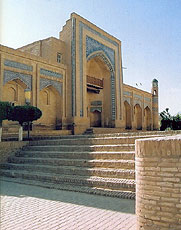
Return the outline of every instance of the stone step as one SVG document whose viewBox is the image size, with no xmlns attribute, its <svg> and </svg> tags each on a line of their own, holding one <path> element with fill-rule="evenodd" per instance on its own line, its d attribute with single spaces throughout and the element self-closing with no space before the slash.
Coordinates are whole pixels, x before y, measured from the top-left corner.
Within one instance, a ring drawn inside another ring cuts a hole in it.
<svg viewBox="0 0 181 230">
<path fill-rule="evenodd" d="M 67 132 L 69 133 L 60 134 L 59 131 L 62 131 L 60 130 L 52 130 L 50 134 L 48 130 L 46 133 L 37 133 L 31 132 L 30 135 L 31 140 L 49 140 L 72 139 L 85 139 L 105 137 L 130 137 L 135 136 L 139 138 L 143 138 L 160 136 L 169 135 L 173 135 L 176 133 L 171 134 L 167 134 L 162 131 L 155 131 L 158 133 L 153 133 L 147 132 L 149 133 L 143 132 L 122 133 L 100 134 L 94 134 L 74 135 L 70 135 L 71 130 L 62 130 Z M 25 138 L 27 135 L 27 131 L 25 134 Z M 152 130 L 151 132 L 153 132 Z"/>
<path fill-rule="evenodd" d="M 105 134 L 120 133 L 139 133 L 137 132 L 142 133 L 146 133 L 153 132 L 154 134 L 158 132 L 159 131 L 146 131 L 142 130 L 144 131 L 140 130 L 141 131 L 135 130 L 136 131 L 132 130 L 126 130 L 122 128 L 114 128 L 98 127 L 91 127 L 93 128 L 89 128 L 87 131 L 92 133 L 95 134 Z"/>
<path fill-rule="evenodd" d="M 91 138 L 93 137 L 85 138 L 77 138 L 77 137 L 73 139 L 71 138 L 55 140 L 48 140 L 34 141 L 30 141 L 30 145 L 34 146 L 45 145 L 84 145 L 96 145 L 121 144 L 134 144 L 136 139 L 139 139 L 153 137 L 152 135 L 149 135 L 145 136 L 135 136 L 125 137 L 120 136 L 114 137 L 115 136 L 105 137 L 101 137 Z"/>
<path fill-rule="evenodd" d="M 51 173 L 30 172 L 30 171 L 23 170 L 17 171 L 19 170 L 3 170 L 3 168 L 0 172 L 0 175 L 10 177 L 21 178 L 30 180 L 34 180 L 44 182 L 48 182 L 60 184 L 65 184 L 83 186 L 101 188 L 115 190 L 113 189 L 118 190 L 124 191 L 126 188 L 126 191 L 130 191 L 134 192 L 135 190 L 135 180 L 127 179 L 110 178 L 106 178 L 91 176 L 88 177 L 84 176 L 77 176 L 59 175 Z"/>
<path fill-rule="evenodd" d="M 74 186 L 70 185 L 60 184 L 48 182 L 44 182 L 33 180 L 29 180 L 21 178 L 17 178 L 5 177 L 2 176 L 0 179 L 4 181 L 8 181 L 10 182 L 24 184 L 38 186 L 45 187 L 51 189 L 55 189 L 62 190 L 79 192 L 93 194 L 104 196 L 108 196 L 113 197 L 128 199 L 135 199 L 135 192 L 127 191 L 115 190 L 98 188 L 94 187 L 81 186 L 73 185 Z"/>
<path fill-rule="evenodd" d="M 25 164 L 51 165 L 58 166 L 67 166 L 86 167 L 96 167 L 109 168 L 128 169 L 134 169 L 135 165 L 135 164 L 134 160 L 94 160 L 96 159 L 91 160 L 81 159 L 77 159 L 49 158 L 33 158 L 15 157 L 11 157 L 8 159 L 8 163 Z"/>
<path fill-rule="evenodd" d="M 16 157 L 20 157 L 43 158 L 57 158 L 76 159 L 109 159 L 122 160 L 120 159 L 127 160 L 133 160 L 135 159 L 135 155 L 134 151 L 130 151 L 112 152 L 103 151 L 99 152 L 73 152 L 55 151 L 37 151 L 25 150 L 18 153 L 16 153 Z"/>
<path fill-rule="evenodd" d="M 85 168 L 87 167 L 82 168 L 69 166 L 60 166 L 62 167 L 57 166 L 41 165 L 21 164 L 13 164 L 7 163 L 5 164 L 1 164 L 0 167 L 1 169 L 12 170 L 24 170 L 32 172 L 41 172 L 54 173 L 64 175 L 69 175 L 88 176 L 94 176 L 103 177 L 125 179 L 135 179 L 135 172 L 134 170 L 126 169 L 120 169 L 100 168 Z"/>
<path fill-rule="evenodd" d="M 39 151 L 60 151 L 71 152 L 78 151 L 83 152 L 83 151 L 87 152 L 94 151 L 129 151 L 134 150 L 134 144 L 118 144 L 116 145 L 50 145 L 44 146 L 46 145 L 34 146 L 28 146 L 24 147 L 24 150 Z"/>
</svg>

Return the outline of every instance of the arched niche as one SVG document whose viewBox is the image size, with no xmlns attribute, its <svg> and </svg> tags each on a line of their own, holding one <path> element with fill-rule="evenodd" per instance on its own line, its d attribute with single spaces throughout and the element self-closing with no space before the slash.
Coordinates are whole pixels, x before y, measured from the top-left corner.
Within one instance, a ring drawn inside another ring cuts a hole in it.
<svg viewBox="0 0 181 230">
<path fill-rule="evenodd" d="M 142 130 L 142 110 L 140 105 L 138 104 L 137 103 L 134 107 L 134 115 L 136 127 L 137 130 Z"/>
<path fill-rule="evenodd" d="M 151 130 L 151 111 L 149 107 L 148 106 L 144 109 L 145 123 L 146 130 Z"/>
<path fill-rule="evenodd" d="M 25 103 L 25 89 L 27 89 L 27 85 L 24 82 L 19 79 L 16 79 L 9 81 L 5 84 L 4 83 L 3 90 L 3 101 L 8 101 L 15 104 L 16 105 L 24 105 Z"/>
<path fill-rule="evenodd" d="M 130 104 L 126 101 L 124 101 L 124 105 L 125 119 L 125 128 L 127 129 L 131 129 L 132 127 L 131 112 L 131 108 Z"/>
<path fill-rule="evenodd" d="M 100 101 L 102 110 L 101 115 L 101 116 L 96 115 L 102 120 L 98 123 L 103 127 L 110 126 L 112 126 L 112 122 L 115 118 L 115 84 L 114 73 L 113 68 L 109 60 L 105 55 L 103 52 L 96 52 L 87 57 L 87 62 L 86 66 L 87 88 L 86 103 L 88 110 L 88 118 L 92 117 L 91 112 L 91 103 L 94 101 Z M 92 125 L 92 122 L 89 124 Z"/>
<path fill-rule="evenodd" d="M 57 125 L 61 125 L 62 121 L 63 107 L 63 101 L 62 97 L 58 91 L 51 85 L 49 85 L 41 90 L 39 94 L 39 107 L 42 112 L 42 116 L 38 121 L 38 123 L 44 125 L 51 126 L 55 128 Z"/>
</svg>

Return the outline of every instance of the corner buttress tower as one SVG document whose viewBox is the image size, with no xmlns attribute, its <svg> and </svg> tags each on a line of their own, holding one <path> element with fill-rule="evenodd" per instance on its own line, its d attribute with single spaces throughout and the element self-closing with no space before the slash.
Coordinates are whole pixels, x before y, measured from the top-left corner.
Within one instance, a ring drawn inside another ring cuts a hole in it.
<svg viewBox="0 0 181 230">
<path fill-rule="evenodd" d="M 159 118 L 158 103 L 158 81 L 157 79 L 153 79 L 152 84 L 152 110 L 153 126 L 153 130 L 159 130 Z"/>
</svg>

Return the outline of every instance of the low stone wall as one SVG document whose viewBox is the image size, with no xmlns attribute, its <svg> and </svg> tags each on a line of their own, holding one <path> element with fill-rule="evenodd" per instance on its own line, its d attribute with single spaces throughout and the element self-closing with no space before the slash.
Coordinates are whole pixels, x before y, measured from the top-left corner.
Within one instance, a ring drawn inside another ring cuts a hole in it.
<svg viewBox="0 0 181 230">
<path fill-rule="evenodd" d="M 17 151 L 18 151 L 24 146 L 28 145 L 29 143 L 28 141 L 24 142 L 26 141 L 20 141 L 22 142 L 17 141 L 13 141 L 11 142 L 0 142 L 0 163 L 3 163 L 7 161 L 8 157 L 13 156 L 14 156 Z"/>
<path fill-rule="evenodd" d="M 137 229 L 141 230 L 174 230 L 181 229 L 181 135 L 167 137 L 155 138 L 136 140 L 136 203 L 137 225 Z"/>
</svg>

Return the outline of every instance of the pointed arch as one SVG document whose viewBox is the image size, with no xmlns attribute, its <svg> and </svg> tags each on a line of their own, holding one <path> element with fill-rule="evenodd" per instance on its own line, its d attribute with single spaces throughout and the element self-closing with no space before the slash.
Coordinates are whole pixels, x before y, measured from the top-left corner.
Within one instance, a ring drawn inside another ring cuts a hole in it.
<svg viewBox="0 0 181 230">
<path fill-rule="evenodd" d="M 107 67 L 110 73 L 110 82 L 111 98 L 111 114 L 112 120 L 115 120 L 116 118 L 116 113 L 115 98 L 116 100 L 115 93 L 115 74 L 114 67 L 111 62 L 111 61 L 107 55 L 106 55 L 104 51 L 100 50 L 98 51 L 93 52 L 88 56 L 87 57 L 87 62 L 92 60 L 93 59 L 98 57 Z"/>
<path fill-rule="evenodd" d="M 25 84 L 27 89 L 31 90 L 32 88 L 32 76 L 28 74 L 25 74 L 17 72 L 6 70 L 4 72 L 3 85 L 4 85 L 9 82 L 15 80 L 19 80 Z"/>
<path fill-rule="evenodd" d="M 20 79 L 14 79 L 10 81 L 8 81 L 5 85 L 4 83 L 3 90 L 3 100 L 6 101 L 12 102 L 16 104 L 17 105 L 24 105 L 25 103 L 25 89 L 27 89 L 27 85 Z"/>
<path fill-rule="evenodd" d="M 151 111 L 149 107 L 148 106 L 144 109 L 145 123 L 146 130 L 151 130 Z"/>
<path fill-rule="evenodd" d="M 42 117 L 37 121 L 41 124 L 48 126 L 52 126 L 52 128 L 56 128 L 56 125 L 59 124 L 59 126 L 62 122 L 63 110 L 63 98 L 55 87 L 51 85 L 48 85 L 42 89 L 39 94 L 39 108 L 40 108 L 42 112 Z"/>
<path fill-rule="evenodd" d="M 106 64 L 110 71 L 110 72 L 114 72 L 114 68 L 110 60 L 107 56 L 103 51 L 96 51 L 92 53 L 87 57 L 87 61 L 91 60 L 93 58 L 97 57 L 101 58 L 104 63 Z"/>
<path fill-rule="evenodd" d="M 132 128 L 131 113 L 131 107 L 129 103 L 125 100 L 124 103 L 125 117 L 125 128 L 127 129 L 131 129 Z"/>
<path fill-rule="evenodd" d="M 134 107 L 134 112 L 136 125 L 136 129 L 138 130 L 142 130 L 142 110 L 140 105 L 138 104 L 137 103 Z"/>
</svg>

